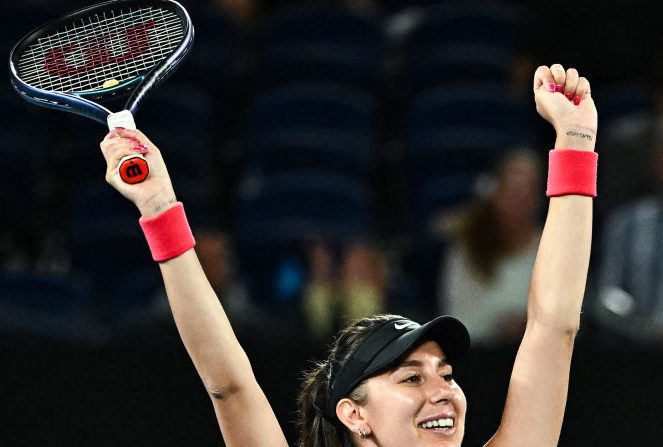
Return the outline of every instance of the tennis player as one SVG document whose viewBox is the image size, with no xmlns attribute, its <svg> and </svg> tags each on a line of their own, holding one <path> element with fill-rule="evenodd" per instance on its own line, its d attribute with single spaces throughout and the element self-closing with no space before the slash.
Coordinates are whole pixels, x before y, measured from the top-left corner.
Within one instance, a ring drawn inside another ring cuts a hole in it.
<svg viewBox="0 0 663 447">
<path fill-rule="evenodd" d="M 596 156 L 594 149 L 597 127 L 597 114 L 587 79 L 557 64 L 539 67 L 534 74 L 533 89 L 537 112 L 556 129 L 557 140 L 550 155 L 548 184 L 549 208 L 531 281 L 526 330 L 515 361 L 501 424 L 486 447 L 536 447 L 557 446 L 567 398 L 570 364 L 586 282 L 592 226 L 592 199 L 596 194 Z M 453 379 L 453 369 L 469 349 L 469 336 L 463 324 L 450 316 L 441 316 L 421 325 L 400 316 L 382 315 L 359 321 L 339 332 L 327 359 L 309 372 L 300 394 L 300 447 L 375 446 L 386 447 L 460 446 L 463 438 L 467 404 L 463 391 Z M 195 244 L 181 204 L 177 200 L 159 149 L 141 132 L 120 129 L 110 132 L 100 145 L 107 164 L 106 180 L 138 207 L 142 216 L 140 222 L 155 260 L 159 262 L 167 294 L 181 338 L 211 398 L 226 446 L 233 447 L 287 446 L 286 439 L 219 302 L 205 276 L 193 248 Z M 138 152 L 145 155 L 151 166 L 151 176 L 141 184 L 129 185 L 120 180 L 116 169 L 120 158 Z"/>
</svg>

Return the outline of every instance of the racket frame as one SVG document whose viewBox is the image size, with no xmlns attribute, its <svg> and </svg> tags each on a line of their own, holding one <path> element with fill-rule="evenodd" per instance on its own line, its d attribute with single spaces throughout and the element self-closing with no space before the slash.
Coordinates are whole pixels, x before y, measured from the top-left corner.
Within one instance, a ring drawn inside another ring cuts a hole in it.
<svg viewBox="0 0 663 447">
<path fill-rule="evenodd" d="M 25 100 L 38 106 L 77 114 L 110 126 L 109 117 L 116 115 L 106 107 L 88 98 L 89 97 L 99 100 L 114 98 L 131 91 L 125 105 L 125 110 L 117 113 L 128 111 L 131 115 L 135 113 L 149 91 L 172 74 L 190 50 L 193 44 L 194 30 L 189 14 L 181 4 L 174 0 L 111 0 L 79 9 L 36 28 L 21 39 L 11 50 L 9 59 L 11 83 L 18 94 Z M 41 89 L 24 82 L 19 76 L 14 61 L 16 55 L 21 53 L 39 37 L 56 30 L 64 24 L 93 15 L 110 8 L 137 6 L 146 7 L 150 6 L 165 7 L 179 16 L 184 24 L 184 35 L 179 44 L 170 55 L 144 74 L 117 86 L 99 91 L 90 91 L 75 93 Z"/>
</svg>

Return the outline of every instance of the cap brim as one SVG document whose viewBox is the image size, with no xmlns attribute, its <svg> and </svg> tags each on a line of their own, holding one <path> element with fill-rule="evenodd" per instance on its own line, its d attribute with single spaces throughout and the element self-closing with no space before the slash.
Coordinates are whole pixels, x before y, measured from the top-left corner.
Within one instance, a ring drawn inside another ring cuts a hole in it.
<svg viewBox="0 0 663 447">
<path fill-rule="evenodd" d="M 426 341 L 435 341 L 441 348 L 449 364 L 456 365 L 465 357 L 470 348 L 470 338 L 466 327 L 458 320 L 450 316 L 440 316 L 413 330 L 406 332 L 388 345 L 371 361 L 364 371 L 364 376 L 372 375 L 386 369 L 392 367 L 418 345 Z"/>
</svg>

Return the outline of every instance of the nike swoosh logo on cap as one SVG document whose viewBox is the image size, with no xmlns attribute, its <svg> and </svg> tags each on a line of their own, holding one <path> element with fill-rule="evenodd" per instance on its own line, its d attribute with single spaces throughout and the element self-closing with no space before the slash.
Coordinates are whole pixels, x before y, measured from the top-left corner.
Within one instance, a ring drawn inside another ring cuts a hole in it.
<svg viewBox="0 0 663 447">
<path fill-rule="evenodd" d="M 408 327 L 414 326 L 418 326 L 417 323 L 412 322 L 408 322 L 406 323 L 395 323 L 394 325 L 395 329 L 400 330 L 404 329 Z"/>
</svg>

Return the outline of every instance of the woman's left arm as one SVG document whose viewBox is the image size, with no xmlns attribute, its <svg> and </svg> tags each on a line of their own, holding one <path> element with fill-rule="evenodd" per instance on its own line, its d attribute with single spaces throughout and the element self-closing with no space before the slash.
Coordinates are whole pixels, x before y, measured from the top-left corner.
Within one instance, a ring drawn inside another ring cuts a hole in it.
<svg viewBox="0 0 663 447">
<path fill-rule="evenodd" d="M 526 330 L 515 360 L 502 421 L 494 437 L 487 443 L 485 447 L 536 447 L 556 446 L 560 435 L 567 397 L 571 359 L 576 334 L 579 328 L 580 313 L 585 289 L 590 253 L 592 229 L 592 198 L 580 195 L 566 195 L 550 199 L 549 209 L 532 276 L 528 298 L 528 313 Z M 548 67 L 538 67 L 534 79 L 534 88 L 537 111 L 555 127 L 557 134 L 555 149 L 594 150 L 597 122 L 596 108 L 590 94 L 589 82 L 574 69 L 565 70 L 559 64 Z M 567 97 L 553 90 L 562 88 Z"/>
</svg>

